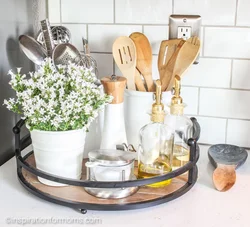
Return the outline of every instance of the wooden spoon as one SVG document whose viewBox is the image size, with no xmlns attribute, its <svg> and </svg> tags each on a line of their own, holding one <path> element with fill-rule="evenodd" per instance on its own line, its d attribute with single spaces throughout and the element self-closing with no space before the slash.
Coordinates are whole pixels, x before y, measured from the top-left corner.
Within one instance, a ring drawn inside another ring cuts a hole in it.
<svg viewBox="0 0 250 227">
<path fill-rule="evenodd" d="M 126 76 L 127 82 L 127 86 L 129 90 L 136 90 L 135 83 L 135 79 L 136 59 L 136 48 L 133 41 L 128 37 L 124 36 L 120 36 L 122 37 L 117 38 L 113 44 L 112 50 L 113 56 L 114 59 L 118 67 L 122 73 L 125 78 Z"/>
<path fill-rule="evenodd" d="M 154 83 L 152 77 L 152 50 L 149 42 L 147 38 L 144 34 L 137 32 L 133 32 L 129 37 L 133 40 L 136 47 L 137 56 L 137 60 L 136 65 L 139 71 L 140 71 L 144 78 L 149 92 L 155 91 L 155 88 Z"/>
<path fill-rule="evenodd" d="M 164 72 L 166 68 L 167 64 L 174 53 L 175 52 L 178 45 L 182 39 L 173 39 L 169 40 L 163 40 L 161 43 L 158 56 L 158 69 L 160 77 L 160 80 L 162 80 L 164 75 Z"/>
<path fill-rule="evenodd" d="M 219 145 L 214 145 L 210 147 L 208 151 L 208 155 L 209 159 L 214 167 L 216 168 L 213 174 L 213 180 L 215 187 L 218 191 L 224 192 L 228 190 L 235 184 L 236 178 L 236 174 L 235 170 L 239 167 L 244 164 L 248 156 L 247 151 L 244 149 L 233 145 L 221 144 L 217 144 Z"/>
<path fill-rule="evenodd" d="M 137 68 L 136 67 L 135 74 L 135 82 L 137 90 L 140 91 L 146 92 L 146 87 L 145 89 L 144 83 L 141 77 L 141 74 Z"/>
<path fill-rule="evenodd" d="M 176 60 L 180 51 L 182 47 L 185 43 L 186 42 L 185 40 L 181 40 L 177 46 L 176 49 L 174 53 L 169 60 L 165 68 L 164 73 L 161 80 L 162 84 L 162 91 L 164 91 L 166 90 L 168 86 L 171 81 L 172 77 L 176 62 Z"/>
<path fill-rule="evenodd" d="M 200 41 L 198 37 L 191 37 L 191 38 L 187 40 L 185 44 L 184 43 L 182 47 L 178 54 L 178 56 L 175 63 L 173 72 L 171 78 L 169 85 L 168 83 L 167 91 L 171 90 L 174 82 L 174 79 L 175 75 L 179 75 L 181 77 L 192 64 L 193 64 L 197 57 L 200 51 Z"/>
</svg>

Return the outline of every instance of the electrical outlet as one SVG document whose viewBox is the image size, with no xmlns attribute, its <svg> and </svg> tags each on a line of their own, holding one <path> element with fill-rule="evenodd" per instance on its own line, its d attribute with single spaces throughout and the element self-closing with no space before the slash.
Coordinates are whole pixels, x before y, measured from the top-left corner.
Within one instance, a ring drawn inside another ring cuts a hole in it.
<svg viewBox="0 0 250 227">
<path fill-rule="evenodd" d="M 191 36 L 192 31 L 191 27 L 187 26 L 188 27 L 184 27 L 180 26 L 179 28 L 178 26 L 177 38 L 181 38 L 185 40 L 189 39 Z"/>
<path fill-rule="evenodd" d="M 183 38 L 185 40 L 193 36 L 196 36 L 200 38 L 201 24 L 201 16 L 197 15 L 172 15 L 170 16 L 169 25 L 169 39 Z M 197 64 L 199 59 L 199 55 L 194 63 L 195 64 Z"/>
</svg>

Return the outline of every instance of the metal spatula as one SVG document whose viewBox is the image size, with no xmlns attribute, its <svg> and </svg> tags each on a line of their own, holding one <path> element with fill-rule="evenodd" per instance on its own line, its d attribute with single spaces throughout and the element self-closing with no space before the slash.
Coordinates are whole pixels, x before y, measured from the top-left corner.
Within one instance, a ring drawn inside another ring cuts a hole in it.
<svg viewBox="0 0 250 227">
<path fill-rule="evenodd" d="M 120 36 L 122 37 L 117 38 L 113 44 L 112 50 L 113 56 L 114 59 L 118 67 L 122 73 L 125 78 L 126 76 L 127 82 L 127 86 L 129 90 L 136 90 L 135 83 L 135 79 L 136 59 L 136 49 L 134 44 L 132 40 L 129 38 L 125 36 Z"/>
<path fill-rule="evenodd" d="M 68 62 L 74 63 L 78 65 L 83 65 L 82 59 L 80 53 L 72 44 L 67 43 L 64 43 L 57 45 L 54 49 L 52 56 L 52 59 L 55 66 L 60 64 L 64 65 L 68 65 L 70 63 Z"/>
</svg>

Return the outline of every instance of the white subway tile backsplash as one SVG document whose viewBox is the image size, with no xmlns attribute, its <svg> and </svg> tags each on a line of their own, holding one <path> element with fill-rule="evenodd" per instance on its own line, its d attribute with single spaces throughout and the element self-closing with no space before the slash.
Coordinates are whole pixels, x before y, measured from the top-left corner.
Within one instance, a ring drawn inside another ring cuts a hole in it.
<svg viewBox="0 0 250 227">
<path fill-rule="evenodd" d="M 113 7 L 113 0 L 90 0 L 92 1 L 84 0 L 61 0 L 62 16 L 62 22 L 65 23 L 113 23 L 114 14 Z"/>
<path fill-rule="evenodd" d="M 192 87 L 182 87 L 181 92 L 181 97 L 183 98 L 183 102 L 187 105 L 184 110 L 184 113 L 187 115 L 197 115 L 198 109 L 198 95 L 199 93 L 198 88 Z"/>
<path fill-rule="evenodd" d="M 198 64 L 194 65 L 191 66 L 188 70 L 183 76 L 182 83 L 184 85 L 190 86 L 211 87 L 217 87 L 228 88 L 230 87 L 231 65 L 231 60 L 229 59 L 220 59 L 204 58 L 200 58 Z"/>
<path fill-rule="evenodd" d="M 229 90 L 223 89 L 213 89 L 201 88 L 200 93 L 199 114 L 201 115 L 210 116 L 214 116 L 227 118 L 250 119 L 250 110 L 249 105 L 250 95 L 250 91 Z"/>
<path fill-rule="evenodd" d="M 201 137 L 199 142 L 208 144 L 223 143 L 231 143 L 250 148 L 250 143 L 246 135 L 250 134 L 250 80 L 248 75 L 250 71 L 250 0 L 70 0 L 48 0 L 48 16 L 52 26 L 61 24 L 70 29 L 72 36 L 72 44 L 82 51 L 82 36 L 88 39 L 92 57 L 96 59 L 98 67 L 98 78 L 112 74 L 123 75 L 114 63 L 112 53 L 112 47 L 114 40 L 120 36 L 128 36 L 133 32 L 143 32 L 148 38 L 151 44 L 153 53 L 152 74 L 154 80 L 159 78 L 158 65 L 158 54 L 161 41 L 168 39 L 169 27 L 169 15 L 174 14 L 182 14 L 201 15 L 202 19 L 201 40 L 202 46 L 198 65 L 192 65 L 182 78 L 182 88 L 181 95 L 187 106 L 184 111 L 186 115 L 195 115 L 201 126 Z M 96 149 L 100 141 L 95 142 L 96 135 L 100 137 L 96 124 L 93 123 L 86 139 L 86 150 Z"/>
<path fill-rule="evenodd" d="M 113 58 L 112 54 L 103 54 L 91 53 L 91 56 L 97 61 L 98 75 L 97 75 L 99 79 L 100 79 L 105 76 L 111 76 L 113 73 Z"/>
<path fill-rule="evenodd" d="M 112 52 L 112 47 L 114 40 L 120 36 L 128 36 L 133 32 L 142 32 L 142 26 L 136 25 L 130 26 L 132 25 L 89 25 L 88 28 L 88 32 L 89 44 L 91 45 L 92 51 L 97 52 Z"/>
<path fill-rule="evenodd" d="M 175 0 L 174 3 L 174 14 L 182 14 L 201 15 L 202 17 L 202 24 L 205 25 L 234 25 L 235 19 L 236 4 L 236 0 L 182 0 Z"/>
<path fill-rule="evenodd" d="M 250 66 L 250 60 L 233 60 L 233 64 L 232 81 L 232 88 L 245 89 L 250 89 L 250 82 L 249 78 Z"/>
<path fill-rule="evenodd" d="M 217 27 L 211 28 L 213 27 L 208 27 L 206 28 L 205 29 L 205 37 L 204 56 L 220 57 L 237 58 L 250 58 L 250 28 L 236 28 L 238 27 L 230 28 L 221 28 Z"/>
<path fill-rule="evenodd" d="M 60 23 L 61 17 L 60 0 L 48 0 L 48 14 L 50 23 Z"/>
<path fill-rule="evenodd" d="M 160 45 L 162 40 L 167 40 L 169 35 L 169 27 L 167 26 L 144 26 L 144 33 L 147 37 L 148 38 L 150 43 L 151 43 L 152 51 L 153 54 L 158 54 L 159 52 Z"/>
<path fill-rule="evenodd" d="M 199 141 L 199 143 L 210 144 L 225 143 L 226 141 L 226 119 L 214 118 L 206 117 L 202 117 L 198 116 L 200 117 L 196 117 L 197 120 L 200 125 L 201 129 L 201 133 Z"/>
<path fill-rule="evenodd" d="M 82 24 L 63 24 L 63 26 L 64 26 L 70 30 L 71 36 L 71 43 L 80 51 L 84 50 L 83 49 L 82 38 L 87 38 L 86 27 L 86 25 Z"/>
<path fill-rule="evenodd" d="M 238 3 L 237 20 L 237 21 L 236 25 L 239 26 L 250 26 L 250 13 L 249 15 L 250 7 L 250 1 L 248 0 L 239 0 Z"/>
<path fill-rule="evenodd" d="M 233 144 L 239 146 L 246 147 L 250 147 L 250 141 L 249 137 L 250 133 L 250 121 L 241 120 L 237 120 L 229 119 L 228 121 L 227 134 L 227 138 L 226 142 L 230 144 Z"/>
<path fill-rule="evenodd" d="M 115 22 L 117 23 L 140 24 L 168 24 L 169 22 L 169 16 L 171 15 L 172 11 L 172 0 L 119 0 L 115 0 Z"/>
</svg>

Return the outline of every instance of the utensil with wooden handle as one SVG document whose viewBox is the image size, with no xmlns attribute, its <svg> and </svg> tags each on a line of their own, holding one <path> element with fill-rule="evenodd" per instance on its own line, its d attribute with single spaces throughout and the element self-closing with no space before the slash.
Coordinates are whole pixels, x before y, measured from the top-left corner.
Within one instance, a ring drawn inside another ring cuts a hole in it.
<svg viewBox="0 0 250 227">
<path fill-rule="evenodd" d="M 174 53 L 169 60 L 165 68 L 164 73 L 161 80 L 162 84 L 162 91 L 165 91 L 168 87 L 168 86 L 171 81 L 175 66 L 176 60 L 180 51 L 182 47 L 185 43 L 186 42 L 185 40 L 181 40 L 177 46 L 175 51 Z"/>
<path fill-rule="evenodd" d="M 141 74 L 137 68 L 136 67 L 135 74 L 135 82 L 137 90 L 140 91 L 146 92 L 146 87 L 145 89 L 144 83 L 141 77 Z"/>
<path fill-rule="evenodd" d="M 213 174 L 213 180 L 215 188 L 219 191 L 224 192 L 228 190 L 235 184 L 236 178 L 236 174 L 235 169 L 239 168 L 240 166 L 244 164 L 248 156 L 247 151 L 243 148 L 238 147 L 233 145 L 223 144 L 218 144 L 210 147 L 208 151 L 208 156 L 210 161 L 215 168 L 216 168 Z"/>
<path fill-rule="evenodd" d="M 162 80 L 164 75 L 164 72 L 166 68 L 167 64 L 172 56 L 176 50 L 178 45 L 182 39 L 173 39 L 169 40 L 163 40 L 161 43 L 158 56 L 158 69 L 160 77 L 160 80 Z"/>
<path fill-rule="evenodd" d="M 174 79 L 175 75 L 179 75 L 181 77 L 192 64 L 193 64 L 197 57 L 200 51 L 200 41 L 198 37 L 191 37 L 191 38 L 186 41 L 186 42 L 181 48 L 176 59 L 173 72 L 171 78 L 169 85 L 168 83 L 167 91 L 171 90 L 174 82 Z"/>
<path fill-rule="evenodd" d="M 129 36 L 133 41 L 135 45 L 136 49 L 137 57 L 136 66 L 143 76 L 144 78 L 149 92 L 155 91 L 155 87 L 152 76 L 152 51 L 151 46 L 147 38 L 144 34 L 138 32 L 134 32 Z"/>
<path fill-rule="evenodd" d="M 127 88 L 130 90 L 136 90 L 135 84 L 135 80 L 136 60 L 136 48 L 134 43 L 130 38 L 125 36 L 120 36 L 122 37 L 117 38 L 113 44 L 112 50 L 113 56 L 114 59 L 118 67 L 122 73 L 125 78 L 126 76 L 127 82 Z"/>
</svg>

